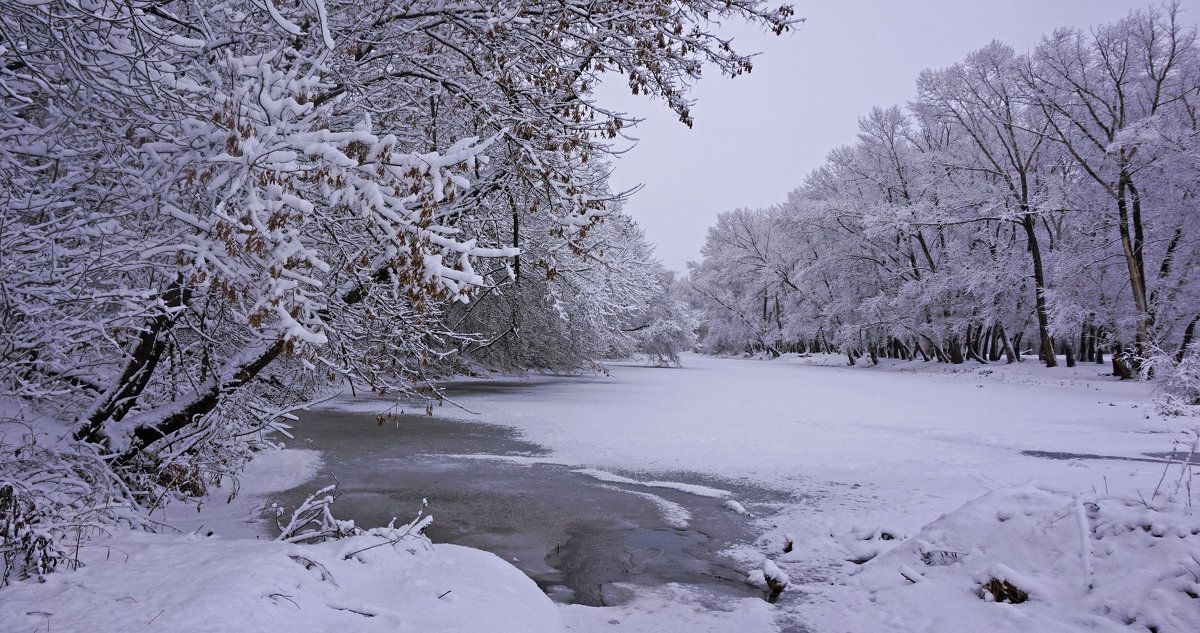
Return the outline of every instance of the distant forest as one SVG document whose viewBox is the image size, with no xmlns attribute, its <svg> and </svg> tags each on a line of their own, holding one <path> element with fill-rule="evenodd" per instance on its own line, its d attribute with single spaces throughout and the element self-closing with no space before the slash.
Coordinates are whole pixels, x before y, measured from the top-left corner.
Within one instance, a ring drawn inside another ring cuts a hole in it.
<svg viewBox="0 0 1200 633">
<path fill-rule="evenodd" d="M 1036 354 L 1043 363 L 1111 362 L 1114 372 L 1127 378 L 1149 368 L 1147 360 L 1179 361 L 1189 354 L 1200 312 L 1200 55 L 1194 26 L 1182 23 L 1178 6 L 1135 11 L 1124 19 L 1087 30 L 1065 28 L 1052 31 L 1027 53 L 995 41 L 948 68 L 926 70 L 916 79 L 917 98 L 906 106 L 878 107 L 861 118 L 857 143 L 837 149 L 780 204 L 766 209 L 738 209 L 723 213 L 709 230 L 702 260 L 689 268 L 694 303 L 702 315 L 703 346 L 709 352 L 831 351 L 847 354 L 850 363 L 861 357 L 919 358 L 947 362 L 1016 360 L 1021 352 Z"/>
</svg>

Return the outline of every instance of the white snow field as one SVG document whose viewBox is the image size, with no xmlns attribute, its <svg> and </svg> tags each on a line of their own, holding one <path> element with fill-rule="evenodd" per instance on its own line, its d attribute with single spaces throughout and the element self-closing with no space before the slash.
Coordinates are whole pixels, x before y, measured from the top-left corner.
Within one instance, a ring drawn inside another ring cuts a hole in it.
<svg viewBox="0 0 1200 633">
<path fill-rule="evenodd" d="M 1150 402 L 1152 385 L 1108 378 L 1105 366 L 1046 369 L 1035 363 L 957 366 L 888 362 L 878 367 L 844 367 L 843 357 L 786 358 L 770 361 L 689 356 L 678 370 L 616 364 L 608 376 L 532 377 L 521 389 L 469 391 L 453 400 L 475 415 L 446 404 L 437 414 L 516 427 L 526 439 L 551 449 L 550 459 L 604 480 L 726 499 L 759 537 L 730 551 L 752 581 L 774 575 L 791 581 L 775 604 L 752 597 L 720 605 L 684 585 L 629 589 L 627 603 L 603 608 L 554 604 L 514 568 L 488 553 L 408 537 L 388 545 L 392 531 L 310 546 L 261 542 L 263 526 L 244 523 L 258 497 L 314 472 L 316 456 L 300 451 L 265 456 L 245 474 L 241 508 L 230 509 L 214 498 L 194 517 L 169 508 L 167 518 L 196 535 L 113 534 L 84 548 L 86 567 L 0 590 L 0 631 L 615 631 L 807 631 L 828 632 L 935 631 L 958 632 L 1148 631 L 1192 633 L 1200 629 L 1200 517 L 1183 458 L 1151 457 L 1195 441 L 1195 418 L 1160 416 Z M 793 502 L 765 505 L 737 498 L 718 485 L 723 480 L 786 491 Z M 340 398 L 324 406 L 377 411 L 382 402 Z M 713 487 L 673 480 L 680 471 L 702 475 Z M 345 554 L 378 543 L 377 547 L 347 559 Z"/>
</svg>

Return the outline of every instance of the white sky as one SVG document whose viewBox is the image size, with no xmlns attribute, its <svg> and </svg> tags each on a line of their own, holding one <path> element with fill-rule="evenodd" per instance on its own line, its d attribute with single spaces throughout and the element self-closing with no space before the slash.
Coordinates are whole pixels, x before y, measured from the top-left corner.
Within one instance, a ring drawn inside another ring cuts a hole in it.
<svg viewBox="0 0 1200 633">
<path fill-rule="evenodd" d="M 735 49 L 761 52 L 750 75 L 729 80 L 711 71 L 693 91 L 695 127 L 689 131 L 662 103 L 631 96 L 621 81 L 601 88 L 599 98 L 607 105 L 647 119 L 631 133 L 641 141 L 614 164 L 613 189 L 624 190 L 642 183 L 646 187 L 625 207 L 658 246 L 657 255 L 669 268 L 686 272 L 686 261 L 698 260 L 706 231 L 719 212 L 740 207 L 758 208 L 781 202 L 833 148 L 855 142 L 858 119 L 873 107 L 903 104 L 915 96 L 915 81 L 921 69 L 950 66 L 995 38 L 1023 51 L 1033 47 L 1041 36 L 1062 25 L 1088 27 L 1120 19 L 1132 9 L 1146 8 L 1154 3 L 1123 0 L 835 0 L 797 2 L 797 14 L 808 19 L 797 31 L 779 38 L 739 24 L 724 31 L 735 36 Z M 1183 0 L 1184 22 L 1193 24 L 1200 18 L 1189 10 L 1197 0 Z"/>
</svg>

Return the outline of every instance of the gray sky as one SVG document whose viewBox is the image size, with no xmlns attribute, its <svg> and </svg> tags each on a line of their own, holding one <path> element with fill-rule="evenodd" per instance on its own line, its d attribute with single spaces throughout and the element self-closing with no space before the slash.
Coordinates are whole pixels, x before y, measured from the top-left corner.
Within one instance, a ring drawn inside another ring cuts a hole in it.
<svg viewBox="0 0 1200 633">
<path fill-rule="evenodd" d="M 1032 48 L 1043 35 L 1063 24 L 1082 27 L 1111 22 L 1153 3 L 1127 0 L 841 0 L 817 2 L 799 0 L 796 13 L 808 19 L 797 31 L 778 38 L 739 24 L 730 26 L 737 50 L 761 52 L 750 75 L 730 80 L 711 71 L 695 89 L 694 128 L 689 130 L 660 103 L 633 96 L 620 82 L 601 88 L 599 97 L 605 104 L 647 119 L 631 133 L 641 141 L 614 164 L 613 189 L 624 190 L 644 182 L 645 188 L 625 207 L 658 246 L 657 255 L 668 267 L 683 272 L 687 261 L 698 260 L 706 231 L 719 212 L 740 207 L 758 208 L 781 202 L 833 148 L 855 142 L 858 119 L 873 107 L 903 104 L 915 96 L 914 84 L 921 69 L 947 67 L 996 38 L 1022 51 Z M 1183 0 L 1184 22 L 1193 23 L 1200 19 L 1189 10 L 1197 1 Z"/>
</svg>

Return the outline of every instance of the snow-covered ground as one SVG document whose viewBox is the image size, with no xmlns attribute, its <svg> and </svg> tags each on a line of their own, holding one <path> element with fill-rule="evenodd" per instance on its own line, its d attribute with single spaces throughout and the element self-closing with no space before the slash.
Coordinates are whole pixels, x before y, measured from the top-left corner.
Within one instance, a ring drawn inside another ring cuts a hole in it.
<svg viewBox="0 0 1200 633">
<path fill-rule="evenodd" d="M 631 592 L 627 604 L 604 608 L 553 605 L 529 582 L 490 554 L 409 539 L 345 561 L 343 553 L 387 539 L 385 533 L 316 547 L 256 543 L 242 520 L 258 494 L 314 469 L 315 456 L 269 457 L 243 478 L 243 508 L 232 510 L 213 500 L 194 518 L 176 518 L 190 530 L 205 520 L 218 537 L 120 536 L 90 552 L 84 570 L 52 575 L 44 585 L 28 582 L 0 591 L 0 630 L 338 630 L 812 631 L 1200 631 L 1200 513 L 1191 512 L 1186 471 L 1146 455 L 1171 451 L 1196 421 L 1157 415 L 1146 383 L 1115 381 L 1097 364 L 1047 370 L 1032 362 L 1014 366 L 884 362 L 880 367 L 844 367 L 840 356 L 768 360 L 692 358 L 677 370 L 618 364 L 608 376 L 538 377 L 515 389 L 464 389 L 452 398 L 476 416 L 446 404 L 437 414 L 511 426 L 552 451 L 549 458 L 610 481 L 645 481 L 647 492 L 666 487 L 706 496 L 725 496 L 720 486 L 697 486 L 672 479 L 680 471 L 787 491 L 795 501 L 767 506 L 730 497 L 727 508 L 743 511 L 761 537 L 732 551 L 748 573 L 778 565 L 792 580 L 777 604 L 752 599 L 716 606 L 684 585 Z M 1020 605 L 990 601 L 988 586 L 1029 595 Z M 380 402 L 338 400 L 326 406 L 377 411 Z M 319 564 L 296 564 L 295 555 Z"/>
</svg>

